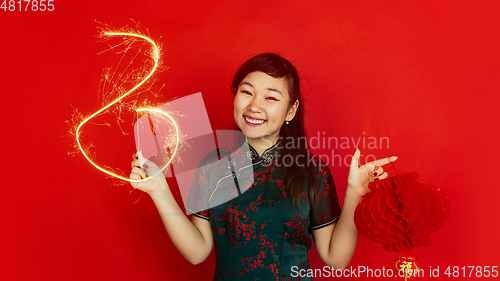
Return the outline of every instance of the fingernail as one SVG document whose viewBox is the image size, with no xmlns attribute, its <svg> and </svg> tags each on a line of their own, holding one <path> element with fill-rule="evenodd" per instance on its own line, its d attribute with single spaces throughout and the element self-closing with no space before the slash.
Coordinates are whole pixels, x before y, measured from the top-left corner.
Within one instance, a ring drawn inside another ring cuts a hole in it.
<svg viewBox="0 0 500 281">
<path fill-rule="evenodd" d="M 379 173 L 375 172 L 372 174 L 376 177 L 378 174 Z"/>
</svg>

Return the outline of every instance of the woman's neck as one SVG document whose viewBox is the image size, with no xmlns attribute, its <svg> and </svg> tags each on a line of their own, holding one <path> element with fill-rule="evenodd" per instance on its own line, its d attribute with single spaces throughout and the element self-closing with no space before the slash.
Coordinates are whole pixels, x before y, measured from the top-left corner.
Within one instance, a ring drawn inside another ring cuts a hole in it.
<svg viewBox="0 0 500 281">
<path fill-rule="evenodd" d="M 254 148 L 257 153 L 258 153 L 259 157 L 262 156 L 263 152 L 267 149 L 271 147 L 276 143 L 277 139 L 276 137 L 271 139 L 270 138 L 266 138 L 263 137 L 254 139 L 247 138 L 248 143 Z"/>
</svg>

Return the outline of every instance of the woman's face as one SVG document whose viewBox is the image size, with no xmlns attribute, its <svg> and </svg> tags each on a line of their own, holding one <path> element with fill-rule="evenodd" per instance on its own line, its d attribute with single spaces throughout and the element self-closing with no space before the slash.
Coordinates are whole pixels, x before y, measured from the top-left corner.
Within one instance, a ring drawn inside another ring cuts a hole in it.
<svg viewBox="0 0 500 281">
<path fill-rule="evenodd" d="M 275 143 L 276 139 L 279 135 L 280 128 L 285 121 L 291 121 L 295 114 L 298 104 L 298 100 L 293 106 L 289 107 L 289 96 L 286 78 L 275 78 L 259 71 L 248 74 L 243 80 L 239 86 L 234 99 L 234 117 L 237 125 L 248 139 L 256 139 L 261 138 L 270 142 L 271 145 Z"/>
</svg>

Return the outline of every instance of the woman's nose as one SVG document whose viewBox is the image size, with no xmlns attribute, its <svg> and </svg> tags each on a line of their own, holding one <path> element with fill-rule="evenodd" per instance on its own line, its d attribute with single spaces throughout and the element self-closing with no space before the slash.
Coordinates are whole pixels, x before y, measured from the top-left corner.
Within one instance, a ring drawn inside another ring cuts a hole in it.
<svg viewBox="0 0 500 281">
<path fill-rule="evenodd" d="M 253 98 L 250 102 L 248 108 L 251 112 L 261 112 L 262 110 L 262 106 L 261 101 L 257 98 Z"/>
</svg>

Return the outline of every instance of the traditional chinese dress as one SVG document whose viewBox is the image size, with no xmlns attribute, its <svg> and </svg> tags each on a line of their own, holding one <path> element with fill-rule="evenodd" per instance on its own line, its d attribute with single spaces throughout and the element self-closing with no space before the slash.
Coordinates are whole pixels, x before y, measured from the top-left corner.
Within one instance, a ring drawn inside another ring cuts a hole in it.
<svg viewBox="0 0 500 281">
<path fill-rule="evenodd" d="M 268 149 L 259 157 L 257 153 L 246 141 L 246 152 L 233 149 L 220 149 L 208 155 L 197 170 L 186 208 L 189 213 L 209 221 L 211 226 L 215 242 L 216 268 L 213 280 L 312 280 L 308 277 L 301 278 L 296 274 L 300 269 L 310 269 L 308 253 L 312 243 L 311 231 L 329 225 L 337 220 L 341 212 L 335 187 L 329 168 L 321 162 L 317 156 L 313 155 L 311 160 L 315 165 L 319 195 L 316 209 L 312 209 L 309 202 L 308 183 L 306 179 L 298 204 L 292 204 L 292 199 L 286 192 L 279 170 L 280 147 L 276 144 Z"/>
</svg>

